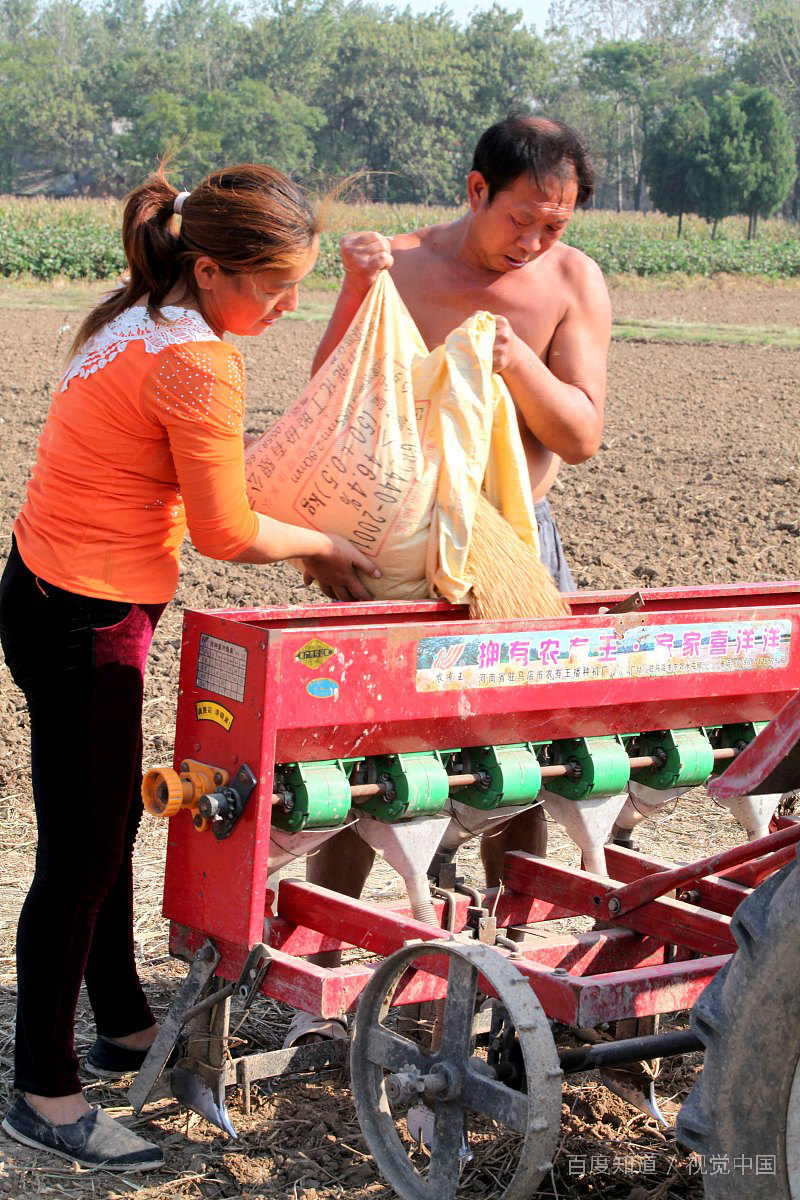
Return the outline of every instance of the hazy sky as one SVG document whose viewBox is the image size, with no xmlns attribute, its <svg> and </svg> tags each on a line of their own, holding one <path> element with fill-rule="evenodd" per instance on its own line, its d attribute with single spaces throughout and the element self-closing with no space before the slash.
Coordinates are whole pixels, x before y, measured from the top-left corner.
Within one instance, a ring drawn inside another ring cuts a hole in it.
<svg viewBox="0 0 800 1200">
<path fill-rule="evenodd" d="M 534 25 L 539 33 L 543 33 L 551 0 L 501 0 L 502 7 L 513 11 L 519 8 L 523 14 L 523 20 L 526 25 Z M 459 22 L 465 22 L 473 11 L 491 8 L 492 0 L 443 0 L 444 4 L 453 14 Z M 436 6 L 436 0 L 394 0 L 396 7 L 402 10 L 407 4 L 414 13 L 431 12 Z"/>
</svg>

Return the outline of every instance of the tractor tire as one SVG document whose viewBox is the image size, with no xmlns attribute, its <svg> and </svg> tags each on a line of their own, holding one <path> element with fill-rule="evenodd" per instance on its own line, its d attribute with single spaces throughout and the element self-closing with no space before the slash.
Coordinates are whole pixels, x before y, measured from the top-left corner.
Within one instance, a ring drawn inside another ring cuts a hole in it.
<svg viewBox="0 0 800 1200">
<path fill-rule="evenodd" d="M 735 912 L 731 926 L 739 949 L 699 997 L 691 1012 L 691 1028 L 706 1047 L 703 1071 L 680 1112 L 677 1127 L 678 1140 L 702 1156 L 706 1200 L 800 1200 L 800 924 L 800 866 L 795 862 L 757 887 Z"/>
</svg>

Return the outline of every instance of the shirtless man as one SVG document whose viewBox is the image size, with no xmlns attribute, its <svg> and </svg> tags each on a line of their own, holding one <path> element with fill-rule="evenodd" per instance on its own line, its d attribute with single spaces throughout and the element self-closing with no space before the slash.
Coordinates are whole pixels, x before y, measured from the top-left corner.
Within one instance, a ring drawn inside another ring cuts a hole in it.
<svg viewBox="0 0 800 1200">
<path fill-rule="evenodd" d="M 341 241 L 345 280 L 328 327 L 315 356 L 315 371 L 343 337 L 378 272 L 388 269 L 426 344 L 432 350 L 478 308 L 495 314 L 494 370 L 503 377 L 516 406 L 537 509 L 542 557 L 563 592 L 575 589 L 546 497 L 563 461 L 576 465 L 597 453 L 602 433 L 607 360 L 611 331 L 610 302 L 602 275 L 594 261 L 560 240 L 576 206 L 586 203 L 593 191 L 593 174 L 583 142 L 571 128 L 545 118 L 510 117 L 489 128 L 479 140 L 467 182 L 468 211 L 457 220 L 388 239 L 376 233 L 354 233 Z M 348 829 L 309 857 L 308 879 L 349 895 L 359 896 L 373 862 L 373 851 Z M 538 806 L 512 819 L 497 833 L 482 836 L 481 853 L 488 887 L 499 883 L 505 851 L 519 849 L 543 856 L 548 832 Z"/>
</svg>

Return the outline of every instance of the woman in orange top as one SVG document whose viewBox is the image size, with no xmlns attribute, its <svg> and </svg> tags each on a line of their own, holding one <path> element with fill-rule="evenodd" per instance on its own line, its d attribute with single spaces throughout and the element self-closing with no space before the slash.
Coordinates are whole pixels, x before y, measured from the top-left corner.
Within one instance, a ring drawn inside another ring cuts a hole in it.
<svg viewBox="0 0 800 1200">
<path fill-rule="evenodd" d="M 131 856 L 140 817 L 142 676 L 153 630 L 177 583 L 179 546 L 187 529 L 197 549 L 213 558 L 255 564 L 297 557 L 326 594 L 345 600 L 369 597 L 356 571 L 377 575 L 372 562 L 346 540 L 282 523 L 252 512 L 247 500 L 243 457 L 245 374 L 241 356 L 222 334 L 258 335 L 297 305 L 299 281 L 312 269 L 318 250 L 318 223 L 298 186 L 268 166 L 240 165 L 212 173 L 191 193 L 177 193 L 160 171 L 130 194 L 122 222 L 129 281 L 91 311 L 78 333 L 66 374 L 55 393 L 0 587 L 0 636 L 9 669 L 26 696 L 30 713 L 33 787 L 39 834 L 35 876 L 21 913 L 17 945 L 18 977 L 15 1078 L 19 1094 L 2 1127 L 15 1139 L 86 1165 L 120 1170 L 151 1169 L 164 1163 L 160 1149 L 88 1105 L 82 1093 L 73 1045 L 74 1010 L 83 977 L 99 1033 L 85 1064 L 94 1075 L 116 1077 L 140 1066 L 158 1028 L 139 984 L 133 952 Z"/>
</svg>

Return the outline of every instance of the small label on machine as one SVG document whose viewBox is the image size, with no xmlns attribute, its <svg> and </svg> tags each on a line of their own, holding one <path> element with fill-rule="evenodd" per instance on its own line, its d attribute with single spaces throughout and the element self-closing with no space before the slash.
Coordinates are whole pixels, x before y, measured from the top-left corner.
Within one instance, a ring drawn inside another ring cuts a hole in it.
<svg viewBox="0 0 800 1200">
<path fill-rule="evenodd" d="M 234 715 L 224 706 L 212 701 L 198 701 L 196 704 L 196 717 L 198 721 L 206 720 L 212 721 L 220 726 L 227 731 L 229 731 L 234 721 Z"/>
<path fill-rule="evenodd" d="M 328 699 L 337 697 L 339 690 L 339 682 L 328 678 L 311 679 L 306 685 L 306 690 L 308 694 L 316 698 Z"/>
<path fill-rule="evenodd" d="M 453 636 L 424 638 L 417 643 L 416 691 L 445 691 L 571 682 L 660 677 L 693 674 L 708 674 L 784 668 L 788 663 L 791 633 L 790 620 L 730 622 L 633 627 L 618 637 L 613 629 L 588 628 L 491 634 L 464 638 Z"/>
<path fill-rule="evenodd" d="M 240 702 L 244 701 L 247 663 L 247 650 L 243 647 L 206 634 L 201 634 L 199 641 L 196 680 L 197 687 Z"/>
<path fill-rule="evenodd" d="M 335 653 L 335 648 L 318 638 L 313 638 L 295 652 L 294 657 L 296 661 L 313 670 L 317 669 L 329 658 Z"/>
</svg>

